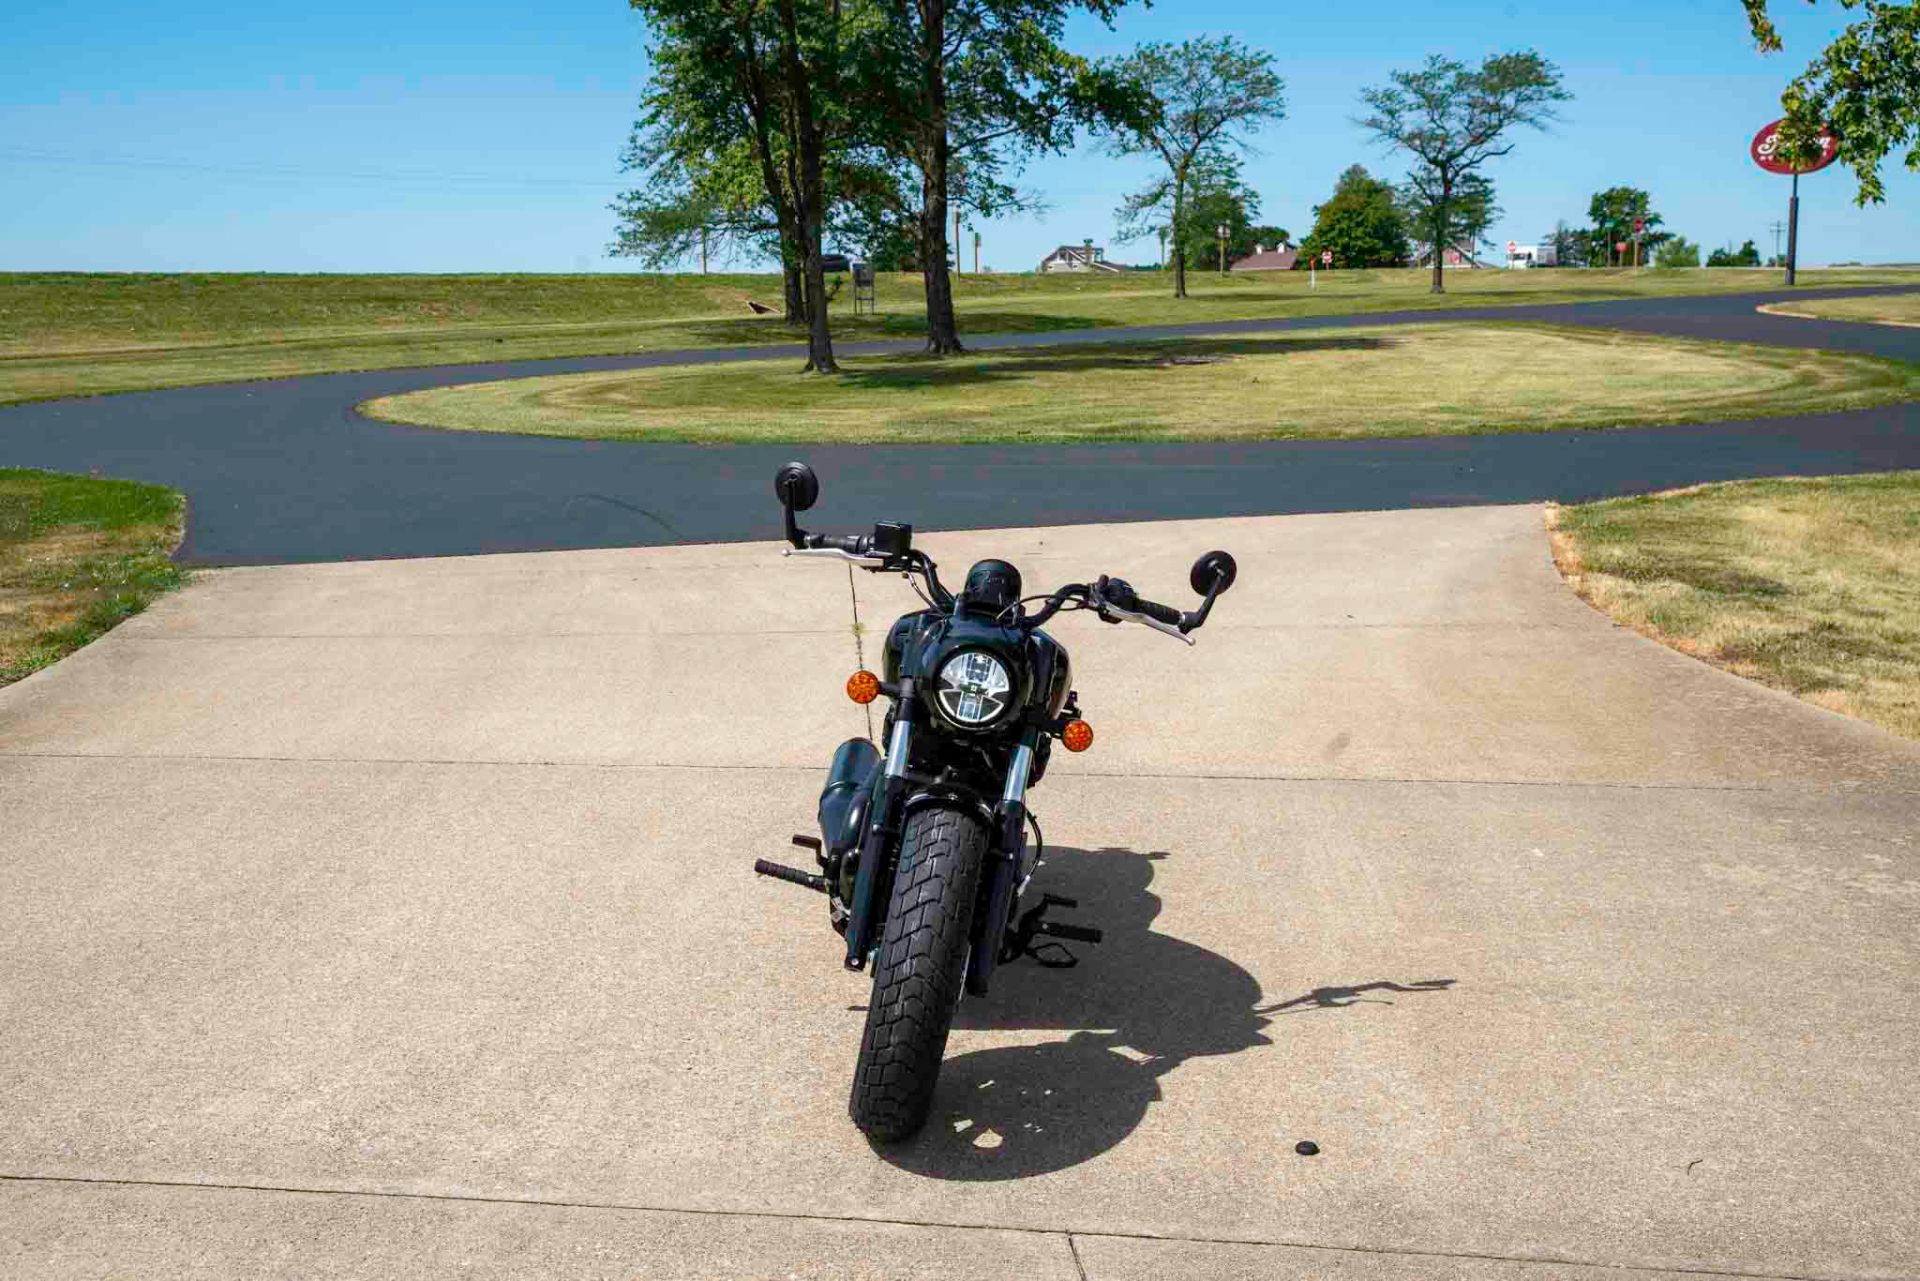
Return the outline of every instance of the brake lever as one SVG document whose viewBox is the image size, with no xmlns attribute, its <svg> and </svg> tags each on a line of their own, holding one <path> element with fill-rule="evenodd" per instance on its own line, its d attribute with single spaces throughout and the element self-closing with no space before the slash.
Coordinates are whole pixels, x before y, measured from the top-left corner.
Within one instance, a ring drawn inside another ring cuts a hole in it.
<svg viewBox="0 0 1920 1281">
<path fill-rule="evenodd" d="M 885 565 L 886 557 L 875 555 L 858 555 L 839 548 L 796 548 L 788 547 L 782 549 L 782 557 L 799 556 L 816 556 L 837 558 L 870 567 L 880 567 Z"/>
<path fill-rule="evenodd" d="M 1099 596 L 1097 608 L 1102 618 L 1111 621 L 1128 621 L 1138 623 L 1181 641 L 1190 647 L 1196 645 L 1196 639 L 1191 635 L 1138 612 L 1124 609 L 1107 600 L 1104 596 Z"/>
</svg>

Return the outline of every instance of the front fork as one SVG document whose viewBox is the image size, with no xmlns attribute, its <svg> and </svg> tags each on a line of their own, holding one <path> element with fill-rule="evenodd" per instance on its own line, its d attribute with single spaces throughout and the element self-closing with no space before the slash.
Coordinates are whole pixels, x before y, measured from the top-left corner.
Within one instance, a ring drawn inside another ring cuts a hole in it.
<svg viewBox="0 0 1920 1281">
<path fill-rule="evenodd" d="M 1025 798 L 1032 772 L 1040 729 L 1030 727 L 1012 752 L 1001 798 L 994 811 L 996 831 L 990 846 L 984 917 L 976 924 L 975 938 L 968 962 L 965 984 L 968 995 L 984 996 L 999 958 L 1013 903 L 1022 879 L 1026 816 Z"/>
<path fill-rule="evenodd" d="M 870 808 L 866 830 L 861 843 L 846 934 L 846 969 L 862 971 L 877 940 L 872 937 L 876 923 L 873 904 L 888 849 L 895 848 L 901 825 L 901 805 L 907 785 L 908 765 L 917 702 L 911 678 L 902 680 L 878 792 Z"/>
</svg>

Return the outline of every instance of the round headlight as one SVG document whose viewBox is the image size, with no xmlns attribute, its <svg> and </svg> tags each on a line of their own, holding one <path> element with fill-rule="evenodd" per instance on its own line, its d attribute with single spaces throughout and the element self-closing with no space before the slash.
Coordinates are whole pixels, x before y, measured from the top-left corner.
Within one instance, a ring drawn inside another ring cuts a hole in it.
<svg viewBox="0 0 1920 1281">
<path fill-rule="evenodd" d="M 957 725 L 972 727 L 986 726 L 1001 718 L 1010 710 L 1013 700 L 1012 681 L 1006 665 L 988 651 L 974 649 L 957 653 L 942 666 L 937 679 L 935 694 L 941 712 Z"/>
</svg>

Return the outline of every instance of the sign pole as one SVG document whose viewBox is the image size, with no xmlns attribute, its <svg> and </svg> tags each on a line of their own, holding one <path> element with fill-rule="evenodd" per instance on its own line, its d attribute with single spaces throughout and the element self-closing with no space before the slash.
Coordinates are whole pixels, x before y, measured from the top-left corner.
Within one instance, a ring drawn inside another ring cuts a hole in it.
<svg viewBox="0 0 1920 1281">
<path fill-rule="evenodd" d="M 1796 285 L 1797 263 L 1797 229 L 1799 200 L 1798 195 L 1798 181 L 1799 175 L 1797 171 L 1793 175 L 1789 210 L 1785 283 L 1789 286 Z"/>
</svg>

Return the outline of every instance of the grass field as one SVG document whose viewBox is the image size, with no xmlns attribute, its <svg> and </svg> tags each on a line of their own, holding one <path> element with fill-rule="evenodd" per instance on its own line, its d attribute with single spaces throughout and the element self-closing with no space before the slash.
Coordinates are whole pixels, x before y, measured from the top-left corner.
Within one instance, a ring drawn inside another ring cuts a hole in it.
<svg viewBox="0 0 1920 1281">
<path fill-rule="evenodd" d="M 478 383 L 379 399 L 361 407 L 371 416 L 424 426 L 593 438 L 703 441 L 968 442 L 1360 437 L 1610 427 L 1849 408 L 1907 398 L 1920 389 L 1920 368 L 1856 356 L 1678 340 L 1601 330 L 1494 324 L 1433 324 L 1170 341 L 1033 348 L 936 360 L 910 355 L 854 360 L 839 379 L 801 375 L 791 360 L 767 360 Z"/>
<path fill-rule="evenodd" d="M 772 275 L 421 276 L 34 274 L 0 274 L 0 402 L 356 369 L 795 341 L 796 335 L 776 318 L 752 315 L 748 300 L 778 306 L 780 284 Z M 1157 272 L 1081 277 L 998 274 L 961 276 L 956 289 L 964 330 L 1013 332 L 1458 306 L 1594 300 L 1655 294 L 1710 293 L 1778 286 L 1779 271 L 1460 271 L 1449 274 L 1449 295 L 1434 298 L 1421 271 L 1324 272 L 1313 291 L 1304 272 L 1226 277 L 1196 271 L 1188 300 L 1168 297 L 1168 278 Z M 923 331 L 920 282 L 916 276 L 884 275 L 878 281 L 879 316 L 852 317 L 847 293 L 836 302 L 836 327 L 846 337 L 911 337 Z M 1803 272 L 1807 285 L 1920 283 L 1917 270 L 1850 268 Z"/>
<path fill-rule="evenodd" d="M 1831 709 L 1865 718 L 1897 733 L 1920 739 L 1920 518 L 1920 471 L 1857 477 L 1750 481 L 1560 509 L 1554 512 L 1556 556 L 1581 595 L 1618 621 L 1677 648 Z"/>
<path fill-rule="evenodd" d="M 14 469 L 0 469 L 0 685 L 11 683 L 51 663 L 145 608 L 154 597 L 180 584 L 181 573 L 168 558 L 183 534 L 185 505 L 180 493 L 151 484 Z"/>
<path fill-rule="evenodd" d="M 1910 326 L 1920 326 L 1920 292 L 1855 298 L 1800 300 L 1765 306 L 1763 310 L 1783 315 Z"/>
</svg>

